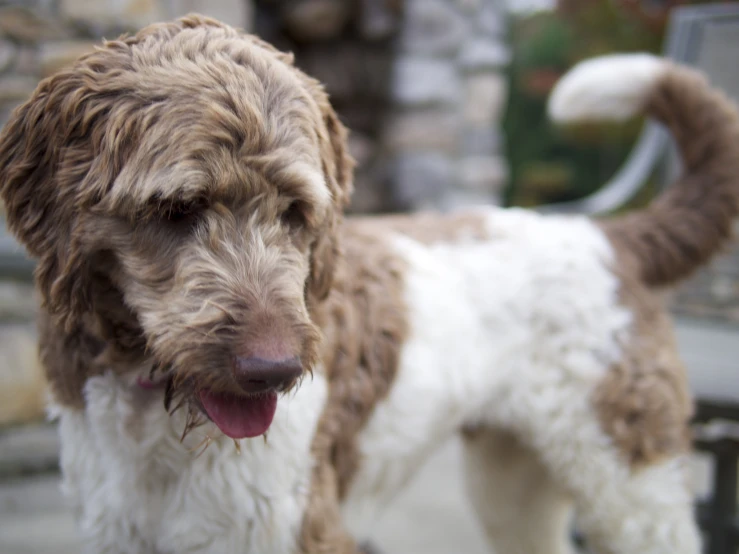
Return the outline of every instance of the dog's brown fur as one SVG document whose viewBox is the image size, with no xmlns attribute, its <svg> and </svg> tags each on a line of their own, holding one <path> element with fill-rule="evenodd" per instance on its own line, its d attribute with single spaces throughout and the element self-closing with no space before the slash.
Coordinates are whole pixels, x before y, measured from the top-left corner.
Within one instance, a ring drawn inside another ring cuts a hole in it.
<svg viewBox="0 0 739 554">
<path fill-rule="evenodd" d="M 713 90 L 700 74 L 682 67 L 673 66 L 647 101 L 646 112 L 664 121 L 677 141 L 685 168 L 684 176 L 645 210 L 599 222 L 617 252 L 622 301 L 635 316 L 631 336 L 624 340 L 625 358 L 609 372 L 596 391 L 594 403 L 602 425 L 631 464 L 643 465 L 686 451 L 690 443 L 688 424 L 693 412 L 685 368 L 679 358 L 663 298 L 650 289 L 668 286 L 687 277 L 716 253 L 731 236 L 733 220 L 739 212 L 739 191 L 737 187 L 739 166 L 739 123 L 735 106 L 722 94 Z"/>
<path fill-rule="evenodd" d="M 360 462 L 355 438 L 393 382 L 409 327 L 402 295 L 404 261 L 382 240 L 377 224 L 427 243 L 487 239 L 482 216 L 392 218 L 344 223 L 342 214 L 351 193 L 352 162 L 345 149 L 345 133 L 319 84 L 293 67 L 291 58 L 264 43 L 207 18 L 189 16 L 173 23 L 154 25 L 129 38 L 108 42 L 70 68 L 42 82 L 32 98 L 15 112 L 0 136 L 0 179 L 10 227 L 38 262 L 36 281 L 42 298 L 41 345 L 43 362 L 57 403 L 83 410 L 86 379 L 109 369 L 122 373 L 147 369 L 167 382 L 168 398 L 194 413 L 196 392 L 204 388 L 228 391 L 235 387 L 228 369 L 232 356 L 258 356 L 265 348 L 299 356 L 305 370 L 325 372 L 330 395 L 311 447 L 316 464 L 300 540 L 303 552 L 356 552 L 356 546 L 342 526 L 339 505 Z M 682 278 L 712 255 L 728 234 L 731 220 L 739 210 L 736 149 L 724 146 L 739 139 L 737 118 L 724 99 L 709 96 L 700 80 L 677 69 L 649 105 L 661 117 L 675 113 L 673 102 L 685 102 L 686 119 L 671 123 L 688 157 L 686 179 L 645 213 L 602 222 L 602 228 L 617 250 L 623 301 L 636 316 L 624 358 L 599 386 L 593 400 L 602 425 L 632 464 L 641 464 L 684 449 L 690 408 L 682 365 L 677 361 L 662 307 L 650 287 L 666 285 Z"/>
<path fill-rule="evenodd" d="M 43 353 L 58 402 L 82 407 L 82 384 L 104 364 L 130 368 L 153 355 L 161 369 L 175 367 L 179 385 L 189 380 L 185 367 L 208 367 L 212 386 L 228 386 L 215 369 L 232 349 L 278 338 L 310 368 L 318 358 L 319 333 L 309 314 L 329 293 L 338 250 L 337 232 L 351 188 L 351 160 L 344 150 L 345 133 L 319 84 L 292 67 L 291 59 L 261 42 L 207 19 L 190 16 L 175 23 L 151 26 L 134 37 L 108 43 L 67 70 L 41 83 L 31 100 L 17 110 L 2 134 L 0 160 L 9 225 L 39 262 L 35 277 L 44 302 Z M 286 162 L 296 160 L 323 178 L 333 198 L 318 203 L 315 190 Z M 228 68 L 214 76 L 197 63 L 199 57 Z M 240 81 L 270 83 L 272 88 L 244 87 Z M 222 89 L 207 86 L 215 77 Z M 243 98 L 243 91 L 252 91 L 254 98 Z M 68 367 L 79 368 L 71 378 Z"/>
</svg>

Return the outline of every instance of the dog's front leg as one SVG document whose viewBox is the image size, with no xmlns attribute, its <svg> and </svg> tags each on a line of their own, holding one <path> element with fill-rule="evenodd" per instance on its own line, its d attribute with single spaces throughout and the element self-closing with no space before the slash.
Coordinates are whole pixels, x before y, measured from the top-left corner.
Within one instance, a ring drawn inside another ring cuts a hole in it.
<svg viewBox="0 0 739 554">
<path fill-rule="evenodd" d="M 307 505 L 302 527 L 300 541 L 300 554 L 364 554 L 368 551 L 359 546 L 354 539 L 345 528 L 341 515 L 336 474 L 335 470 L 325 458 L 314 470 L 310 497 Z"/>
</svg>

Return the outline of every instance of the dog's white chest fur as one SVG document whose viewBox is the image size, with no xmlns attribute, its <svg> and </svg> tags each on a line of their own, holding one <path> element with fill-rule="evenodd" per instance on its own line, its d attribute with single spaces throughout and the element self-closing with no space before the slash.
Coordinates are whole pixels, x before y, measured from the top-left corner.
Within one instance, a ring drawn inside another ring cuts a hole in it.
<svg viewBox="0 0 739 554">
<path fill-rule="evenodd" d="M 91 378 L 86 385 L 87 409 L 84 413 L 60 409 L 64 488 L 75 509 L 79 526 L 91 553 L 140 554 L 229 553 L 256 552 L 263 554 L 285 554 L 294 550 L 308 495 L 313 464 L 310 448 L 327 393 L 326 381 L 317 371 L 313 379 L 306 379 L 298 393 L 281 399 L 267 441 L 260 438 L 241 441 L 240 455 L 231 440 L 215 432 L 211 424 L 197 429 L 181 445 L 178 436 L 184 425 L 182 417 L 168 417 L 162 408 L 162 395 L 132 387 L 130 381 L 111 375 Z M 201 455 L 191 451 L 207 432 L 219 437 Z"/>
</svg>

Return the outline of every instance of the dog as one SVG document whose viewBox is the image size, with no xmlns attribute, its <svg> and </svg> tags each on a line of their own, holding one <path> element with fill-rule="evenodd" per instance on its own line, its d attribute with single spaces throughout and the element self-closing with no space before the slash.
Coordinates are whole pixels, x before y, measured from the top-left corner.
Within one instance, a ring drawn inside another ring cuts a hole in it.
<svg viewBox="0 0 739 554">
<path fill-rule="evenodd" d="M 346 134 L 320 84 L 294 67 L 291 56 L 212 19 L 191 15 L 105 44 L 39 85 L 29 100 L 15 110 L 0 136 L 0 185 L 9 227 L 37 262 L 35 280 L 42 302 L 39 324 L 40 352 L 51 391 L 50 415 L 59 419 L 63 487 L 91 554 L 210 553 L 358 553 L 377 516 L 434 450 L 455 434 L 464 436 L 466 488 L 493 548 L 503 554 L 566 553 L 572 510 L 593 551 L 614 554 L 695 554 L 701 551 L 686 466 L 692 404 L 662 293 L 702 265 L 728 240 L 739 205 L 739 117 L 733 105 L 694 71 L 643 53 L 584 61 L 561 80 L 551 98 L 550 112 L 557 122 L 650 115 L 667 124 L 680 146 L 685 174 L 647 209 L 603 220 L 488 207 L 446 215 L 428 214 L 343 218 L 352 188 L 352 161 L 346 150 Z"/>
</svg>

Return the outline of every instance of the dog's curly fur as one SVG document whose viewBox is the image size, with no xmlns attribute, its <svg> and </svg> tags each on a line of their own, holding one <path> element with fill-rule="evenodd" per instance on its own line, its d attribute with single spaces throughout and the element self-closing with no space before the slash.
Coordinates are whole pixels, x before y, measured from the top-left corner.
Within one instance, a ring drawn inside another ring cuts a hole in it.
<svg viewBox="0 0 739 554">
<path fill-rule="evenodd" d="M 691 403 L 662 303 L 653 289 L 678 281 L 710 257 L 723 243 L 739 207 L 739 120 L 733 107 L 691 72 L 653 59 L 642 62 L 645 110 L 667 121 L 686 155 L 687 178 L 647 211 L 603 222 L 489 210 L 454 216 L 421 216 L 342 220 L 350 196 L 353 163 L 345 149 L 346 134 L 319 83 L 295 69 L 290 56 L 214 20 L 193 15 L 105 44 L 70 68 L 42 82 L 30 100 L 16 110 L 0 136 L 0 183 L 10 228 L 38 261 L 35 279 L 42 298 L 41 354 L 61 422 L 66 487 L 92 552 L 356 553 L 375 509 L 390 498 L 436 445 L 464 428 L 470 495 L 494 545 L 507 554 L 566 552 L 566 525 L 573 498 L 592 546 L 605 552 L 698 553 L 698 540 L 680 462 L 686 451 Z M 233 448 L 206 415 L 200 396 L 203 390 L 242 397 L 233 373 L 233 357 L 260 357 L 299 358 L 304 375 L 279 384 L 280 404 L 268 436 Z M 189 453 L 201 440 L 207 448 L 200 458 Z"/>
<path fill-rule="evenodd" d="M 150 27 L 134 37 L 108 43 L 67 70 L 45 81 L 6 127 L 2 144 L 3 187 L 10 227 L 38 260 L 36 279 L 49 320 L 42 343 L 56 345 L 45 354 L 60 401 L 82 407 L 82 384 L 91 371 L 84 369 L 76 383 L 69 380 L 68 362 L 58 355 L 73 341 L 68 355 L 88 354 L 82 365 L 126 366 L 153 356 L 160 370 L 176 368 L 177 390 L 184 394 L 207 378 L 209 386 L 228 387 L 229 380 L 219 373 L 235 348 L 277 336 L 311 368 L 317 359 L 319 332 L 308 311 L 327 296 L 338 251 L 337 232 L 350 191 L 351 160 L 344 150 L 344 132 L 319 84 L 291 67 L 291 59 L 265 44 L 207 19 L 189 18 L 176 23 Z"/>
</svg>

